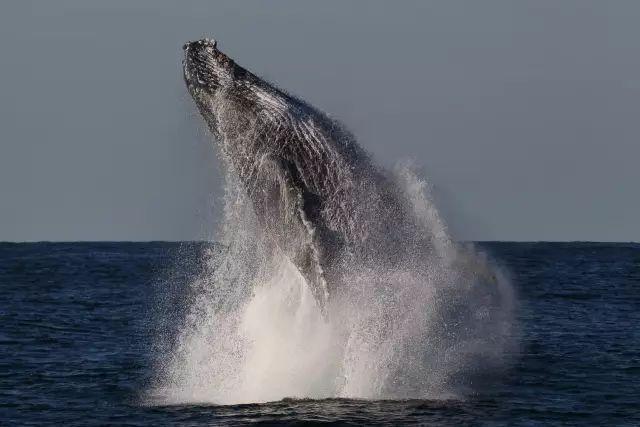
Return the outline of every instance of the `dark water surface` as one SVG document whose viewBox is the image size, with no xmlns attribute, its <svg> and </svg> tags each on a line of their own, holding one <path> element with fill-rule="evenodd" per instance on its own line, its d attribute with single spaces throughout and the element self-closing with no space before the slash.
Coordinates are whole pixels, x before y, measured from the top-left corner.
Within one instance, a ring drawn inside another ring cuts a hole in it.
<svg viewBox="0 0 640 427">
<path fill-rule="evenodd" d="M 640 425 L 640 244 L 558 243 L 484 243 L 480 245 L 510 271 L 521 302 L 519 313 L 523 338 L 518 361 L 499 383 L 464 401 L 417 401 L 300 400 L 286 399 L 275 403 L 226 406 L 203 405 L 158 407 L 141 405 L 141 393 L 149 386 L 154 358 L 160 357 L 153 341 L 159 328 L 165 328 L 185 305 L 185 285 L 202 266 L 196 261 L 205 244 L 151 243 L 0 243 L 0 425 L 50 424 L 83 425 L 153 425 L 166 424 L 207 425 L 254 422 L 279 423 L 319 422 L 451 425 L 536 425 L 540 424 L 589 425 Z"/>
</svg>

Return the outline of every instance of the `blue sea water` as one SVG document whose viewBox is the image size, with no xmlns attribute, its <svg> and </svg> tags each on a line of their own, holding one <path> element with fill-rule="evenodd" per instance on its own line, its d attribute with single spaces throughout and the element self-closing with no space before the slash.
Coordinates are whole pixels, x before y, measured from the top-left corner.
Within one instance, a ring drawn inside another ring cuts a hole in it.
<svg viewBox="0 0 640 427">
<path fill-rule="evenodd" d="M 370 401 L 345 399 L 311 400 L 287 399 L 273 403 L 226 406 L 205 405 L 149 406 L 141 397 L 152 379 L 154 362 L 161 356 L 153 342 L 159 328 L 166 328 L 186 305 L 188 280 L 200 272 L 199 254 L 209 246 L 203 243 L 0 243 L 0 425 L 147 425 L 176 424 L 196 425 L 241 424 L 251 422 L 294 424 L 298 423 L 472 425 L 640 425 L 640 244 L 568 243 L 483 243 L 479 244 L 510 272 L 520 302 L 518 312 L 522 337 L 515 364 L 493 385 L 464 400 L 424 401 Z"/>
</svg>

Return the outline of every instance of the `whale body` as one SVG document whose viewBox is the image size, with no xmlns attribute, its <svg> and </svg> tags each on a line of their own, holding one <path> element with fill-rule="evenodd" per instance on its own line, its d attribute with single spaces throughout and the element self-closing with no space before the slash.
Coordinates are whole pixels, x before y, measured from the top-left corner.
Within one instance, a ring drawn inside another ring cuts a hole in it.
<svg viewBox="0 0 640 427">
<path fill-rule="evenodd" d="M 384 170 L 377 167 L 348 130 L 338 122 L 315 108 L 258 77 L 239 65 L 218 49 L 216 41 L 204 39 L 185 44 L 183 65 L 184 81 L 199 111 L 218 144 L 224 160 L 239 178 L 252 205 L 259 223 L 270 242 L 294 264 L 305 279 L 319 306 L 323 310 L 332 296 L 340 290 L 340 273 L 346 266 L 356 264 L 360 266 L 392 264 L 415 253 L 424 253 L 425 242 L 417 228 L 404 194 Z"/>
</svg>

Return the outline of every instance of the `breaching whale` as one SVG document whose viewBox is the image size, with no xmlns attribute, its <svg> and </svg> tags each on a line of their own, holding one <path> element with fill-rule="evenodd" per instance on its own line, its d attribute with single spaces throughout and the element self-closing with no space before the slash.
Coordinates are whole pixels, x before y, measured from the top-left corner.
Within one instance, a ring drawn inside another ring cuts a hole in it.
<svg viewBox="0 0 640 427">
<path fill-rule="evenodd" d="M 291 395 L 307 398 L 414 399 L 454 399 L 483 389 L 516 350 L 515 302 L 509 281 L 484 253 L 469 243 L 454 242 L 431 197 L 428 182 L 401 164 L 390 170 L 378 166 L 344 126 L 324 113 L 244 69 L 219 50 L 214 41 L 206 39 L 185 44 L 183 71 L 185 84 L 212 136 L 213 144 L 224 167 L 224 209 L 216 245 L 194 253 L 196 264 L 187 272 L 188 287 L 178 286 L 179 305 L 163 325 L 175 324 L 176 330 L 161 328 L 160 353 L 160 381 L 151 396 L 166 396 L 166 404 L 201 402 L 228 404 L 275 401 Z"/>
<path fill-rule="evenodd" d="M 416 228 L 403 193 L 383 169 L 377 167 L 345 127 L 315 108 L 258 77 L 236 63 L 219 49 L 214 40 L 204 39 L 185 44 L 183 65 L 184 81 L 199 111 L 218 144 L 223 158 L 242 183 L 264 233 L 276 249 L 289 258 L 306 280 L 320 308 L 324 310 L 331 296 L 339 291 L 341 270 L 347 265 L 356 264 L 360 266 L 390 264 L 425 251 L 415 246 L 425 244 Z"/>
</svg>

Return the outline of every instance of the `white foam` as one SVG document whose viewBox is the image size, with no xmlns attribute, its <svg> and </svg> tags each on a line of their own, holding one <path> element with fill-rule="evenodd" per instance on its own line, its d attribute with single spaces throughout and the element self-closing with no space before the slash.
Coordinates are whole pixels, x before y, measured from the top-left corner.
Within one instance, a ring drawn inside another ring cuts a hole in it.
<svg viewBox="0 0 640 427">
<path fill-rule="evenodd" d="M 426 233 L 430 234 L 436 250 L 432 253 L 409 257 L 405 264 L 392 271 L 346 266 L 341 294 L 333 299 L 326 320 L 321 314 L 303 278 L 292 264 L 278 252 L 264 244 L 251 207 L 232 172 L 228 176 L 225 222 L 219 237 L 228 248 L 223 259 L 202 260 L 218 264 L 214 273 L 197 279 L 192 285 L 197 297 L 184 324 L 175 326 L 179 331 L 177 343 L 170 354 L 160 355 L 153 402 L 163 404 L 205 402 L 224 404 L 271 401 L 289 397 L 309 398 L 346 397 L 375 399 L 386 398 L 463 398 L 473 387 L 472 375 L 503 367 L 514 342 L 514 299 L 509 282 L 500 271 L 472 249 L 461 247 L 453 242 L 428 193 L 428 185 L 405 167 L 398 168 L 397 179 L 410 199 Z"/>
</svg>

